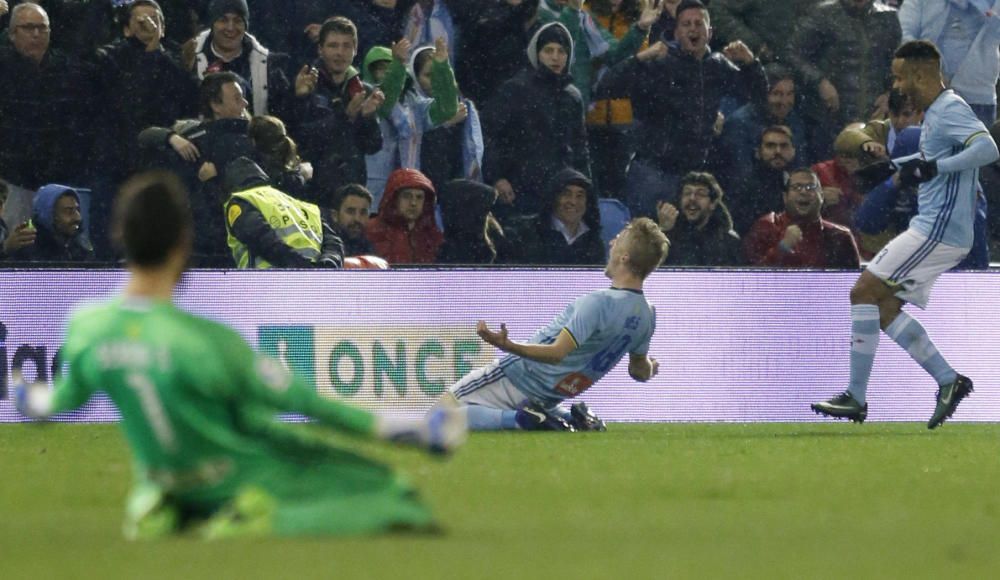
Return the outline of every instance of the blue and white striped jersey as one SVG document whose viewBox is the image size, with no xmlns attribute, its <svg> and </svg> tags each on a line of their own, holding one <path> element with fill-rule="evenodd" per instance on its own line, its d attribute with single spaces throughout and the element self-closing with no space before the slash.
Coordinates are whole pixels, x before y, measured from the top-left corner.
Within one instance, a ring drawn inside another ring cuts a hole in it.
<svg viewBox="0 0 1000 580">
<path fill-rule="evenodd" d="M 950 173 L 940 173 L 932 179 L 920 185 L 918 191 L 918 214 L 911 219 L 910 227 L 927 237 L 929 242 L 938 242 L 961 248 L 970 248 L 972 244 L 978 182 L 978 168 Z M 987 129 L 964 100 L 951 90 L 944 90 L 925 112 L 920 139 L 920 153 L 923 159 L 939 161 L 960 153 L 973 139 L 989 135 Z"/>
<path fill-rule="evenodd" d="M 548 364 L 525 359 L 515 355 L 507 355 L 499 362 L 504 373 L 514 385 L 532 399 L 547 405 L 551 405 L 580 394 L 609 372 L 626 353 L 640 355 L 647 354 L 651 338 L 655 330 L 655 310 L 641 291 L 612 288 L 592 292 L 576 299 L 549 324 L 538 331 L 528 342 L 535 344 L 551 344 L 563 330 L 568 332 L 578 346 L 558 364 Z"/>
</svg>

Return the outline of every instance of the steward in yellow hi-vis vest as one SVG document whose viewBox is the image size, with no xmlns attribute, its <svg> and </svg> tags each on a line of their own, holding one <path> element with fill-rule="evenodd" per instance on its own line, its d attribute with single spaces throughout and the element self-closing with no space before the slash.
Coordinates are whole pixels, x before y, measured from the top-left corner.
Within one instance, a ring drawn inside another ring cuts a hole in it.
<svg viewBox="0 0 1000 580">
<path fill-rule="evenodd" d="M 237 267 L 261 269 L 276 267 L 297 268 L 327 267 L 341 268 L 343 260 L 343 243 L 323 217 L 318 206 L 294 198 L 269 185 L 267 175 L 250 159 L 242 157 L 227 165 L 225 176 L 226 187 L 231 193 L 225 207 L 228 243 Z"/>
</svg>

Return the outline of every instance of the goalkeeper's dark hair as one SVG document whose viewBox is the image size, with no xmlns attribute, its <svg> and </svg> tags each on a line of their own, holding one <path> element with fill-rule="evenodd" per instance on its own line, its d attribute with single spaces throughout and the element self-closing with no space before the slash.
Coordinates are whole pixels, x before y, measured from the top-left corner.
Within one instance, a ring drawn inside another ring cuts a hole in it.
<svg viewBox="0 0 1000 580">
<path fill-rule="evenodd" d="M 933 62 L 941 63 L 941 54 L 937 47 L 931 42 L 926 40 L 913 40 L 904 43 L 895 50 L 894 58 L 903 60 L 928 63 Z"/>
<path fill-rule="evenodd" d="M 136 175 L 123 184 L 116 199 L 113 214 L 112 231 L 113 241 L 130 264 L 149 267 L 161 265 L 179 244 L 189 243 L 192 235 L 192 221 L 187 190 L 181 181 L 175 174 L 165 171 L 152 171 Z"/>
</svg>

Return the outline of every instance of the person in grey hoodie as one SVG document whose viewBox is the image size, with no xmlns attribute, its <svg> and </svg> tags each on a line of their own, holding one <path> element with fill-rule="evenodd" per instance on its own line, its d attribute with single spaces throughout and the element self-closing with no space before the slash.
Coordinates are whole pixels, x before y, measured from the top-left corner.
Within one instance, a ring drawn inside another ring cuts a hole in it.
<svg viewBox="0 0 1000 580">
<path fill-rule="evenodd" d="M 560 23 L 554 22 L 541 27 L 532 38 L 527 50 L 531 66 L 503 84 L 492 99 L 485 104 L 482 112 L 483 132 L 486 138 L 483 167 L 484 181 L 497 187 L 499 198 L 498 212 L 510 214 L 535 214 L 543 209 L 546 182 L 563 167 L 572 167 L 589 179 L 590 167 L 583 103 L 579 90 L 573 86 L 569 71 L 573 61 L 573 43 L 567 28 Z"/>
</svg>

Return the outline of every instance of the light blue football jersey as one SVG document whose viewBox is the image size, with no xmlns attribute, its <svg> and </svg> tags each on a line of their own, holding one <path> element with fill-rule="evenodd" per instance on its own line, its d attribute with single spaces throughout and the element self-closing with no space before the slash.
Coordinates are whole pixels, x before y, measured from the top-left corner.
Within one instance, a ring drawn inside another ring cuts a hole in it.
<svg viewBox="0 0 1000 580">
<path fill-rule="evenodd" d="M 979 168 L 951 173 L 940 173 L 932 179 L 920 185 L 918 191 L 918 214 L 911 219 L 910 227 L 927 237 L 930 242 L 938 242 L 961 248 L 971 248 L 973 241 L 973 227 L 975 215 Z M 988 135 L 987 129 L 964 100 L 951 90 L 944 90 L 925 112 L 920 139 L 920 153 L 923 159 L 936 161 L 959 154 L 976 136 Z"/>
<path fill-rule="evenodd" d="M 525 359 L 515 355 L 508 355 L 501 359 L 500 366 L 505 374 L 517 388 L 530 398 L 549 406 L 582 393 L 610 371 L 626 354 L 646 355 L 655 329 L 655 310 L 641 291 L 611 288 L 589 293 L 576 299 L 550 323 L 538 331 L 528 342 L 535 344 L 551 344 L 565 328 L 578 346 L 558 364 L 548 364 Z"/>
</svg>

